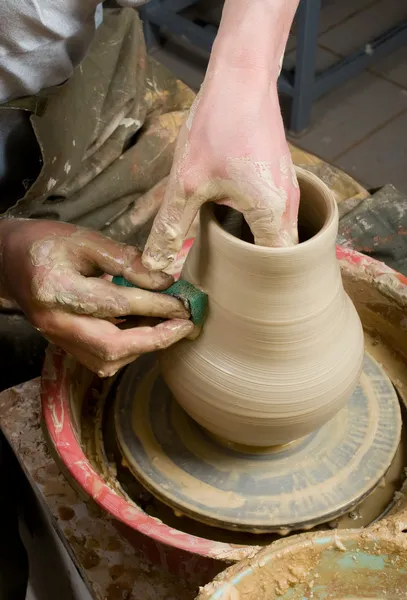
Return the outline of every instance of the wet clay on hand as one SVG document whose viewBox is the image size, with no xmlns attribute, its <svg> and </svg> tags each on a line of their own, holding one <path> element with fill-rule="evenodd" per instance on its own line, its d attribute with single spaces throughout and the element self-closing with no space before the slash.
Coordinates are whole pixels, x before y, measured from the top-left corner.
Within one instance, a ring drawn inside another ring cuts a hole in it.
<svg viewBox="0 0 407 600">
<path fill-rule="evenodd" d="M 202 207 L 200 232 L 185 264 L 182 277 L 209 294 L 209 314 L 201 336 L 195 342 L 183 341 L 161 353 L 160 361 L 164 378 L 176 398 L 190 416 L 215 435 L 240 444 L 258 446 L 285 444 L 308 434 L 326 422 L 344 406 L 358 382 L 363 358 L 363 331 L 356 310 L 343 288 L 335 247 L 338 224 L 338 213 L 333 195 L 317 177 L 299 168 L 297 172 L 301 192 L 299 226 L 309 239 L 295 246 L 282 248 L 266 248 L 245 242 L 223 230 L 213 213 L 213 204 Z"/>
<path fill-rule="evenodd" d="M 141 254 L 136 248 L 116 242 L 96 232 L 84 229 L 68 223 L 39 220 L 4 219 L 0 223 L 0 294 L 17 303 L 31 323 L 51 342 L 59 346 L 101 377 L 111 376 L 144 353 L 159 350 L 191 334 L 195 326 L 189 321 L 190 314 L 181 301 L 176 298 L 153 292 L 167 289 L 174 279 L 170 276 L 160 272 L 150 273 L 141 265 Z M 115 319 L 129 315 L 168 319 L 153 326 L 139 320 L 139 326 L 128 329 L 119 328 Z M 104 274 L 123 277 L 138 287 L 130 289 L 115 285 L 105 277 L 100 276 Z"/>
</svg>

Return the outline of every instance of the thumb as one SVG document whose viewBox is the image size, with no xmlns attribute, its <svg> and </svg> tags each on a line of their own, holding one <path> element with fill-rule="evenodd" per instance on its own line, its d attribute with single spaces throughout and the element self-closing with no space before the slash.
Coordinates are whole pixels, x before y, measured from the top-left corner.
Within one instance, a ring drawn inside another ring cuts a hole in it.
<svg viewBox="0 0 407 600">
<path fill-rule="evenodd" d="M 209 189 L 200 194 L 195 191 L 193 195 L 188 197 L 178 184 L 173 192 L 170 185 L 162 205 L 155 219 L 142 256 L 142 265 L 152 271 L 161 271 L 170 265 L 175 259 L 178 253 L 182 248 L 183 243 L 192 224 L 200 208 L 210 197 Z"/>
</svg>

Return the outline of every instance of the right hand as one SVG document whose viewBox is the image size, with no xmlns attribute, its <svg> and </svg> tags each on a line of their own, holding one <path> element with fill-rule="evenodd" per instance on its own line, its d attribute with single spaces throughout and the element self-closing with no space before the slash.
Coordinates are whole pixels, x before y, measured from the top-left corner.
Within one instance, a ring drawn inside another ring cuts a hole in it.
<svg viewBox="0 0 407 600">
<path fill-rule="evenodd" d="M 60 222 L 4 219 L 0 223 L 0 295 L 17 302 L 31 323 L 51 342 L 59 346 L 101 377 L 110 376 L 142 354 L 163 349 L 191 334 L 194 327 L 183 304 L 175 298 L 142 289 L 120 287 L 100 276 L 104 274 L 123 276 L 132 283 L 151 290 L 163 290 L 171 285 L 173 278 L 161 272 L 151 273 L 142 266 L 140 253 L 133 247 L 117 243 L 97 233 Z M 116 317 L 136 315 L 169 319 L 153 327 L 143 326 L 121 330 L 112 322 Z"/>
<path fill-rule="evenodd" d="M 242 212 L 253 233 L 256 244 L 277 247 L 290 246 L 298 243 L 297 220 L 299 201 L 299 189 L 286 138 L 279 103 L 276 83 L 270 84 L 270 80 L 260 72 L 237 68 L 209 72 L 178 138 L 173 165 L 164 199 L 155 220 L 143 254 L 143 264 L 150 270 L 164 270 L 174 259 L 180 249 L 190 227 L 202 204 L 209 201 L 225 204 Z"/>
</svg>

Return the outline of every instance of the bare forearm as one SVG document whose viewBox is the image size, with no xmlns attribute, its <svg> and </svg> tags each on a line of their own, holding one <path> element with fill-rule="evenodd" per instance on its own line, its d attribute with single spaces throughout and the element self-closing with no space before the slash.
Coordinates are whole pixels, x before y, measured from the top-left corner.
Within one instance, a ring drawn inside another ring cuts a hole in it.
<svg viewBox="0 0 407 600">
<path fill-rule="evenodd" d="M 282 58 L 299 0 L 226 0 L 217 38 L 214 45 L 209 68 L 210 72 L 222 68 L 236 68 L 244 70 L 261 71 L 267 74 L 271 80 L 277 80 L 281 65 Z"/>
</svg>

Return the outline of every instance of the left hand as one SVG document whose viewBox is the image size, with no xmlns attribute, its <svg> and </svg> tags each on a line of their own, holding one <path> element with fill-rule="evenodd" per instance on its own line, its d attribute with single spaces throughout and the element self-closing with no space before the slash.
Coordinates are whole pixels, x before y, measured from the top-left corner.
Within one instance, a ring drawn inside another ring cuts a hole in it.
<svg viewBox="0 0 407 600">
<path fill-rule="evenodd" d="M 120 287 L 100 277 L 105 273 L 122 276 L 139 287 L 157 291 L 165 289 L 173 282 L 173 278 L 163 273 L 150 273 L 142 266 L 140 253 L 133 247 L 117 243 L 97 233 L 62 222 L 5 219 L 0 221 L 0 295 L 17 302 L 30 322 L 51 342 L 59 346 L 101 377 L 110 376 L 142 354 L 165 348 L 192 333 L 194 327 L 183 304 L 175 298 L 143 289 Z M 169 319 L 154 326 L 144 326 L 121 330 L 113 323 L 116 318 L 131 315 Z"/>
</svg>

